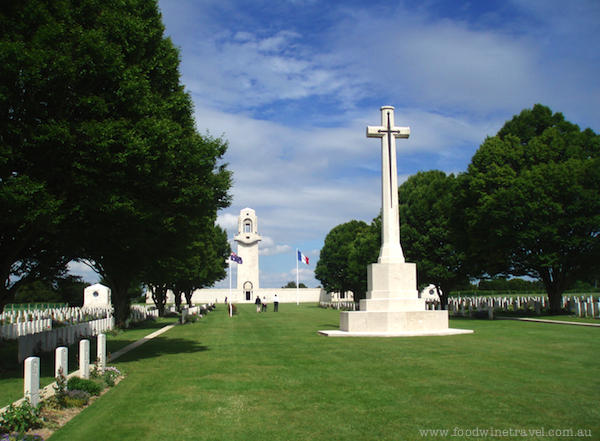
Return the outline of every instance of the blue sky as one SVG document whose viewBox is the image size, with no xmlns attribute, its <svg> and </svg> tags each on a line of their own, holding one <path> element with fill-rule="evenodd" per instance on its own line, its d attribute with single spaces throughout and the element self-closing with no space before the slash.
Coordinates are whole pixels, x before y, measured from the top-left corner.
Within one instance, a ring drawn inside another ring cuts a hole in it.
<svg viewBox="0 0 600 441">
<path fill-rule="evenodd" d="M 418 171 L 436 169 L 451 173 L 463 172 L 485 137 L 495 135 L 507 119 L 538 102 L 564 114 L 568 121 L 600 131 L 600 2 L 580 0 L 405 1 L 259 0 L 159 0 L 167 33 L 181 50 L 181 80 L 194 99 L 198 130 L 226 138 L 230 146 L 225 158 L 234 174 L 233 205 L 219 215 L 219 223 L 226 228 L 231 239 L 237 232 L 237 215 L 245 206 L 256 210 L 261 236 L 261 288 L 277 288 L 296 278 L 295 248 L 311 258 L 311 266 L 301 265 L 300 281 L 311 287 L 318 286 L 313 273 L 326 234 L 337 225 L 355 219 L 370 223 L 380 209 L 380 141 L 366 138 L 365 127 L 380 124 L 380 106 L 394 105 L 396 126 L 410 126 L 411 138 L 397 141 L 399 183 Z"/>
</svg>

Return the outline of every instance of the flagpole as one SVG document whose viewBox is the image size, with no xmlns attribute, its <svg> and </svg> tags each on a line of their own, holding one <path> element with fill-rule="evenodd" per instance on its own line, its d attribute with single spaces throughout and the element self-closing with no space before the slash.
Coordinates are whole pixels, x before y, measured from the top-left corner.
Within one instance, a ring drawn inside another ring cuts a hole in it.
<svg viewBox="0 0 600 441">
<path fill-rule="evenodd" d="M 232 284 L 231 269 L 231 256 L 230 254 L 228 262 L 229 280 L 229 296 L 228 301 L 229 299 L 229 305 L 231 305 Z M 229 307 L 229 314 L 231 318 L 231 307 Z"/>
<path fill-rule="evenodd" d="M 298 264 L 299 258 L 298 260 L 299 255 L 299 251 L 300 250 L 296 249 L 296 261 L 297 279 L 297 305 L 299 305 L 299 271 Z"/>
</svg>

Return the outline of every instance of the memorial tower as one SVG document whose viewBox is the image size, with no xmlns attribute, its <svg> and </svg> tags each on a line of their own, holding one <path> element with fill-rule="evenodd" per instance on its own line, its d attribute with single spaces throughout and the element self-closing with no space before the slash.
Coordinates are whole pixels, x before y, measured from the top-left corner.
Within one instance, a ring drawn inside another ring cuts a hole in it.
<svg viewBox="0 0 600 441">
<path fill-rule="evenodd" d="M 237 289 L 243 291 L 245 300 L 250 300 L 254 297 L 253 292 L 259 289 L 259 262 L 258 243 L 262 240 L 262 236 L 258 234 L 257 219 L 255 210 L 248 208 L 242 209 L 238 218 L 238 234 L 233 237 L 237 244 L 237 255 L 241 258 L 243 263 L 237 265 Z"/>
</svg>

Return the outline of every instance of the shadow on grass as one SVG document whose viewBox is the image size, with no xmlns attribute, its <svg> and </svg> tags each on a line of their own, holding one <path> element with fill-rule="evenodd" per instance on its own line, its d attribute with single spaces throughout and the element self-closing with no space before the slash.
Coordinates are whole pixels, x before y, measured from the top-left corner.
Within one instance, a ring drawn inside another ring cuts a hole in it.
<svg viewBox="0 0 600 441">
<path fill-rule="evenodd" d="M 325 330 L 329 329 L 334 330 L 339 329 L 339 323 L 334 323 L 336 324 L 326 324 L 320 325 L 318 326 L 319 330 Z"/>
<path fill-rule="evenodd" d="M 178 338 L 171 338 L 159 336 L 153 339 L 148 341 L 126 353 L 118 357 L 114 362 L 123 363 L 137 361 L 160 357 L 165 355 L 182 354 L 188 354 L 202 352 L 209 350 L 208 346 L 202 345 L 197 340 Z M 129 341 L 128 344 L 134 343 L 136 341 Z"/>
</svg>

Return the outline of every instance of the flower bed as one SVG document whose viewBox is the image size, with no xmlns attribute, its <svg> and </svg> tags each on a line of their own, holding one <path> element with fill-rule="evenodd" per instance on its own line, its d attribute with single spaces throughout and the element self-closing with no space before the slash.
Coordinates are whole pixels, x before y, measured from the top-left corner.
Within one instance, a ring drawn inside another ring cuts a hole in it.
<svg viewBox="0 0 600 441">
<path fill-rule="evenodd" d="M 102 374 L 97 368 L 90 373 L 90 381 L 76 377 L 72 377 L 67 380 L 60 374 L 56 379 L 55 394 L 34 407 L 27 401 L 18 407 L 10 406 L 8 411 L 0 417 L 0 441 L 42 441 L 47 439 L 57 430 L 68 422 L 80 412 L 118 383 L 123 378 L 123 374 L 114 367 L 107 367 Z"/>
</svg>

